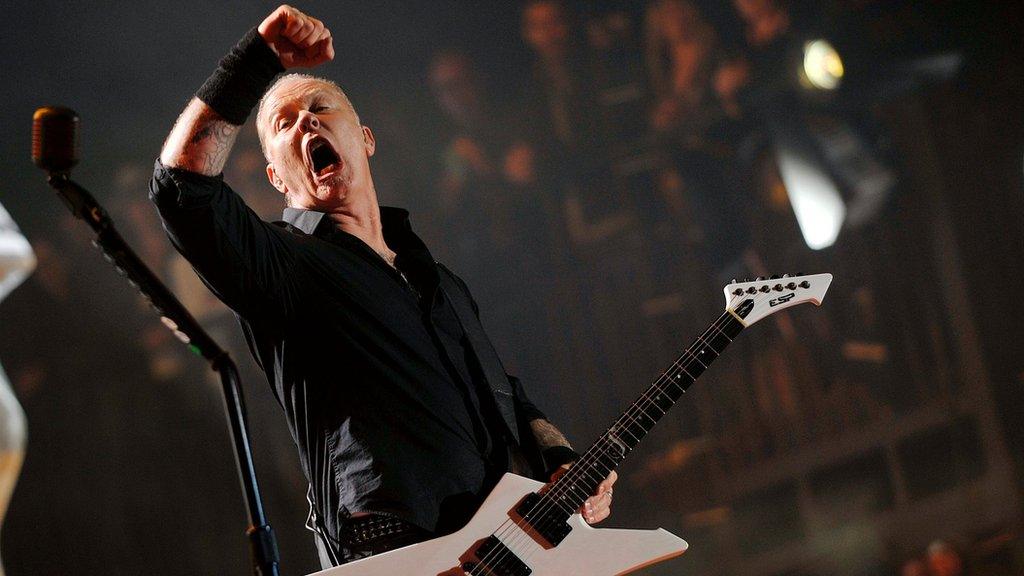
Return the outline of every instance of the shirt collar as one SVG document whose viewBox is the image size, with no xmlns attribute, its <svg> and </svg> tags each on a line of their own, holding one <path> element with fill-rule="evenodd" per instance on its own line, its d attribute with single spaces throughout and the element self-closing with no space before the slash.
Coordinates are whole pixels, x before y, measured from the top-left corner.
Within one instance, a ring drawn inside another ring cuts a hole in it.
<svg viewBox="0 0 1024 576">
<path fill-rule="evenodd" d="M 287 207 L 283 210 L 282 220 L 308 235 L 315 235 L 320 225 L 325 219 L 326 213 L 299 208 Z M 386 232 L 411 231 L 408 211 L 395 207 L 381 206 L 380 210 L 382 226 Z"/>
</svg>

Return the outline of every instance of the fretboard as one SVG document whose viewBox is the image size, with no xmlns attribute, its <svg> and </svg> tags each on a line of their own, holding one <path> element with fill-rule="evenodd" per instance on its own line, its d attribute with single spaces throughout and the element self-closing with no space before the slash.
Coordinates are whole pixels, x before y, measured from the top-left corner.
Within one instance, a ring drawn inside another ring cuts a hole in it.
<svg viewBox="0 0 1024 576">
<path fill-rule="evenodd" d="M 693 383 L 724 350 L 743 329 L 743 324 L 726 311 L 666 370 L 631 405 L 558 481 L 553 484 L 544 497 L 555 501 L 564 510 L 570 513 L 578 509 L 597 487 L 626 457 L 640 442 L 661 418 L 666 414 Z"/>
</svg>

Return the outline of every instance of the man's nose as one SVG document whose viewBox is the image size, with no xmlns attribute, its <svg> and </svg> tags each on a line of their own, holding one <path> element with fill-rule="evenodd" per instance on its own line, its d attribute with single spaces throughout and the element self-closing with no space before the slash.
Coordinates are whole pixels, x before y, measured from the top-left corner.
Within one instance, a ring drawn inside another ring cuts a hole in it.
<svg viewBox="0 0 1024 576">
<path fill-rule="evenodd" d="M 308 132 L 312 130 L 316 130 L 320 128 L 320 122 L 316 115 L 308 111 L 301 111 L 299 118 L 299 127 L 304 132 Z"/>
</svg>

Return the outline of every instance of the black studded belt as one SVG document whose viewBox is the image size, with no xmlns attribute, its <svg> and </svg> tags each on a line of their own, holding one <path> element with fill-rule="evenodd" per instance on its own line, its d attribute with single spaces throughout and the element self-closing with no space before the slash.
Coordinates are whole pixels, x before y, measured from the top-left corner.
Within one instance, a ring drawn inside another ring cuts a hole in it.
<svg viewBox="0 0 1024 576">
<path fill-rule="evenodd" d="M 383 514 L 371 514 L 349 518 L 341 528 L 341 545 L 352 555 L 362 557 L 380 553 L 426 540 L 430 537 L 429 533 L 418 527 L 396 517 Z"/>
</svg>

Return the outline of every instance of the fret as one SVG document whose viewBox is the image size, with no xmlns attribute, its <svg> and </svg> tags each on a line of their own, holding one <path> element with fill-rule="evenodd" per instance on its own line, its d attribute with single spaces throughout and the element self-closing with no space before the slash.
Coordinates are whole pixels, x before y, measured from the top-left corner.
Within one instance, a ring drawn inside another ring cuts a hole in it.
<svg viewBox="0 0 1024 576">
<path fill-rule="evenodd" d="M 703 364 L 708 365 L 716 359 L 720 355 L 710 345 L 702 341 L 702 346 L 690 353 L 693 357 L 701 360 Z"/>
<path fill-rule="evenodd" d="M 709 346 L 716 350 L 720 355 L 728 345 L 732 342 L 732 338 L 726 333 L 719 329 L 715 329 L 705 340 Z"/>
<path fill-rule="evenodd" d="M 607 454 L 600 454 L 591 466 L 598 472 L 602 480 L 606 479 L 613 469 L 618 466 L 618 462 L 622 462 L 623 458 L 619 458 L 616 461 Z M 599 482 L 594 484 L 591 491 L 597 488 Z"/>
<path fill-rule="evenodd" d="M 571 507 L 574 510 L 588 498 L 592 490 L 582 487 L 575 483 L 568 484 L 566 489 L 569 494 L 567 495 L 572 497 L 572 503 L 577 505 Z"/>
<path fill-rule="evenodd" d="M 674 398 L 659 386 L 651 396 L 648 401 L 656 406 L 665 414 L 673 407 L 677 399 Z"/>
<path fill-rule="evenodd" d="M 553 489 L 552 491 L 542 496 L 542 497 L 546 502 L 542 504 L 535 507 L 539 509 L 546 506 L 547 502 L 551 502 L 558 506 L 562 511 L 568 515 L 570 515 L 575 512 L 578 506 L 573 506 L 570 504 L 566 504 L 562 498 L 553 497 Z"/>
<path fill-rule="evenodd" d="M 695 358 L 691 358 L 684 363 L 682 367 L 686 374 L 695 380 L 706 370 L 707 366 Z"/>
<path fill-rule="evenodd" d="M 625 432 L 628 436 L 617 436 L 619 441 L 627 444 L 631 447 L 635 447 L 648 431 L 633 420 L 628 418 L 624 415 L 617 423 L 615 427 L 616 430 Z"/>
<path fill-rule="evenodd" d="M 655 402 L 653 398 L 646 398 L 644 402 L 643 406 L 657 410 L 657 414 L 654 415 L 654 418 L 659 418 L 667 413 L 667 409 L 664 409 Z M 642 410 L 647 411 L 645 408 L 641 407 Z"/>
<path fill-rule="evenodd" d="M 686 375 L 690 379 L 690 383 L 685 386 L 684 390 L 698 378 L 701 372 L 699 372 L 695 375 L 688 371 L 685 365 L 681 364 L 685 361 L 685 356 L 684 358 L 680 358 L 677 362 L 678 369 L 681 373 Z"/>
<path fill-rule="evenodd" d="M 695 380 L 680 367 L 663 376 L 664 381 L 662 387 L 674 401 L 678 400 L 686 390 Z M 667 388 L 666 385 L 671 385 L 671 388 Z"/>
<path fill-rule="evenodd" d="M 691 380 L 687 379 L 684 384 L 681 373 L 677 373 L 673 374 L 666 374 L 661 378 L 665 381 L 660 383 L 661 388 L 675 400 L 682 396 Z"/>
<path fill-rule="evenodd" d="M 634 420 L 643 426 L 645 430 L 645 432 L 649 432 L 657 422 L 657 419 L 653 418 L 645 412 L 641 411 L 634 415 Z"/>
<path fill-rule="evenodd" d="M 626 413 L 632 416 L 634 421 L 639 422 L 648 432 L 664 412 L 653 416 L 643 408 L 643 404 L 634 404 L 632 408 Z"/>
</svg>

